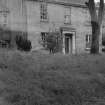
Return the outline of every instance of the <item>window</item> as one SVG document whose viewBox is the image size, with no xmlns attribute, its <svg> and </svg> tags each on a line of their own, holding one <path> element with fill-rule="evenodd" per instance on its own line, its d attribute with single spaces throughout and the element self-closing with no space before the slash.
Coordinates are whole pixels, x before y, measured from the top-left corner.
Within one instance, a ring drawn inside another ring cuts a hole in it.
<svg viewBox="0 0 105 105">
<path fill-rule="evenodd" d="M 86 36 L 86 49 L 90 49 L 91 47 L 91 45 L 92 35 L 88 34 Z"/>
<path fill-rule="evenodd" d="M 45 41 L 46 39 L 46 34 L 47 33 L 43 32 L 42 31 L 41 36 L 42 41 Z"/>
<path fill-rule="evenodd" d="M 7 14 L 3 14 L 4 20 L 3 26 L 6 26 L 7 24 Z"/>
<path fill-rule="evenodd" d="M 46 32 L 41 32 L 41 39 L 43 43 L 43 47 L 45 47 L 46 41 L 46 36 L 49 34 Z"/>
<path fill-rule="evenodd" d="M 47 8 L 47 3 L 45 1 L 41 1 L 40 6 L 40 17 L 41 21 L 48 21 L 48 17 Z"/>
<path fill-rule="evenodd" d="M 7 24 L 7 13 L 4 12 L 0 12 L 0 25 L 5 27 Z"/>
<path fill-rule="evenodd" d="M 65 22 L 63 23 L 67 23 L 65 24 L 70 23 L 71 23 L 71 9 L 69 8 L 65 8 L 65 14 L 64 19 L 65 17 Z"/>
</svg>

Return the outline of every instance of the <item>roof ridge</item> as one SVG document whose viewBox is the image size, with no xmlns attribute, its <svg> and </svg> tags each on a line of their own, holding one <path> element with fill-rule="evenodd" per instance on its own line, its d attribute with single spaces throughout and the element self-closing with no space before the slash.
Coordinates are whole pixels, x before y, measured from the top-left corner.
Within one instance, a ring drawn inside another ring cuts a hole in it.
<svg viewBox="0 0 105 105">
<path fill-rule="evenodd" d="M 85 2 L 89 0 L 46 0 L 46 2 L 54 2 L 67 4 L 72 4 L 85 5 Z M 30 1 L 41 1 L 39 0 L 27 0 Z"/>
</svg>

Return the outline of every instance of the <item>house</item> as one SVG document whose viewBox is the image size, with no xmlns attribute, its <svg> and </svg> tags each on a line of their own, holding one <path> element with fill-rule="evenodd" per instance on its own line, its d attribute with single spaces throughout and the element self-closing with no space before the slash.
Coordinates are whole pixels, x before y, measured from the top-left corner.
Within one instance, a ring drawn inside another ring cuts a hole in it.
<svg viewBox="0 0 105 105">
<path fill-rule="evenodd" d="M 33 50 L 37 50 L 42 48 L 42 45 L 40 44 L 40 40 L 45 40 L 45 38 L 48 32 L 61 31 L 62 29 L 63 42 L 62 51 L 65 55 L 66 53 L 68 54 L 85 53 L 89 51 L 91 43 L 91 30 L 90 17 L 88 9 L 85 5 L 85 2 L 88 0 L 0 0 L 1 3 L 2 1 L 2 6 L 0 3 L 0 12 L 0 21 L 2 16 L 3 20 L 0 24 L 2 24 L 2 26 L 14 31 L 14 30 L 17 31 L 28 32 L 28 39 L 30 39 L 32 43 L 32 48 Z"/>
<path fill-rule="evenodd" d="M 33 47 L 37 49 L 41 47 L 38 43 L 38 42 L 42 36 L 43 37 L 45 37 L 48 32 L 51 31 L 58 30 L 62 29 L 63 39 L 63 46 L 62 51 L 65 55 L 65 53 L 73 54 L 78 53 L 82 53 L 86 52 L 90 49 L 91 35 L 91 31 L 90 18 L 88 10 L 85 5 L 85 1 L 87 0 L 39 0 L 28 0 L 27 2 L 26 0 L 27 14 L 27 23 L 29 36 L 28 36 L 30 40 L 32 40 Z M 42 38 L 43 41 L 44 38 Z"/>
</svg>

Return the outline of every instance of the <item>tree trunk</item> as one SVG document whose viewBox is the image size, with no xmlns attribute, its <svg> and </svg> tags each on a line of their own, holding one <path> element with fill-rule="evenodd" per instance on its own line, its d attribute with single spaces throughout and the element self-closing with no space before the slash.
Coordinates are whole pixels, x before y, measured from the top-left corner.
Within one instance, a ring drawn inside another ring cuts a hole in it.
<svg viewBox="0 0 105 105">
<path fill-rule="evenodd" d="M 100 25 L 96 22 L 92 21 L 91 23 L 92 27 L 92 39 L 91 50 L 91 54 L 98 54 L 99 52 L 99 39 L 100 35 L 99 37 L 100 33 Z"/>
<path fill-rule="evenodd" d="M 100 29 L 99 42 L 99 53 L 102 53 L 102 25 L 101 23 Z"/>
<path fill-rule="evenodd" d="M 102 25 L 102 20 L 104 16 L 104 0 L 100 0 L 99 8 L 98 9 L 98 14 L 97 11 L 97 7 L 95 5 L 95 0 L 89 0 L 89 1 L 85 3 L 89 9 L 90 14 L 91 18 L 92 32 L 92 40 L 91 49 L 90 53 L 93 54 L 98 54 L 98 53 L 103 51 L 101 51 L 102 43 L 102 38 L 101 40 L 102 36 L 102 31 L 101 33 L 102 29 L 101 31 Z"/>
</svg>

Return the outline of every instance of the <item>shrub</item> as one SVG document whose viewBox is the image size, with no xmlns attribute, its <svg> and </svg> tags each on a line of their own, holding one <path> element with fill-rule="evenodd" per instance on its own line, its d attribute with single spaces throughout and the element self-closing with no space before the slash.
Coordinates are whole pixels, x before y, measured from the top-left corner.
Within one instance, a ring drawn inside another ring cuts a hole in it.
<svg viewBox="0 0 105 105">
<path fill-rule="evenodd" d="M 56 45 L 56 38 L 53 34 L 49 34 L 46 38 L 46 43 L 47 41 L 46 45 L 47 43 L 47 48 L 49 49 L 50 53 L 54 53 L 54 52 Z"/>
<path fill-rule="evenodd" d="M 52 32 L 48 33 L 48 35 L 46 37 L 46 39 L 44 43 L 45 48 L 47 48 L 50 52 L 51 53 L 59 52 L 61 49 L 61 44 L 62 46 L 61 41 L 61 37 L 59 32 Z"/>
<path fill-rule="evenodd" d="M 17 34 L 16 39 L 17 48 L 20 50 L 27 51 L 30 51 L 32 47 L 31 45 L 31 41 L 26 39 L 26 38 L 21 37 L 23 36 L 18 36 Z"/>
</svg>

